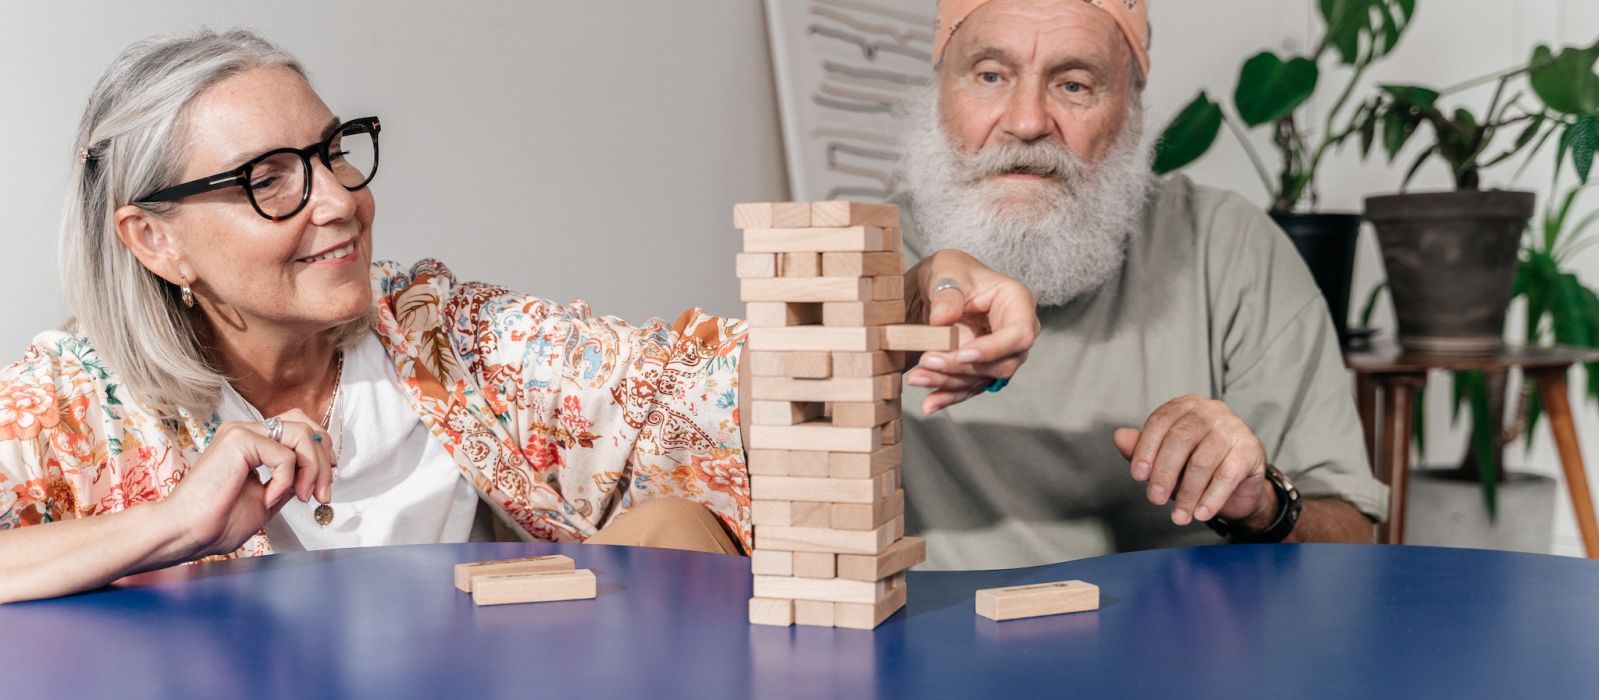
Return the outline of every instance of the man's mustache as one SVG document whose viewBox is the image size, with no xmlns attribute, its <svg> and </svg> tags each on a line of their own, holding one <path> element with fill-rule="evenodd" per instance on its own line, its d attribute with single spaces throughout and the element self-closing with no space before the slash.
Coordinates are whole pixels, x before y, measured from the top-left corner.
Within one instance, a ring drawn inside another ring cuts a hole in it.
<svg viewBox="0 0 1600 700">
<path fill-rule="evenodd" d="M 1067 181 L 1079 175 L 1084 169 L 1084 163 L 1066 147 L 1045 141 L 1027 143 L 1011 143 L 987 147 L 974 154 L 962 156 L 964 168 L 971 175 L 970 180 L 974 182 L 992 177 L 1009 174 L 1025 174 Z"/>
</svg>

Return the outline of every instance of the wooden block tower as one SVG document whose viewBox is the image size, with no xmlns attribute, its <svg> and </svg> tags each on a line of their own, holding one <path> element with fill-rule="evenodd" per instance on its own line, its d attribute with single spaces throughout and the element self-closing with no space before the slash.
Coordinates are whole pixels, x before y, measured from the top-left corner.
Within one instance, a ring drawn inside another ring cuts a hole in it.
<svg viewBox="0 0 1600 700">
<path fill-rule="evenodd" d="M 904 494 L 900 482 L 901 372 L 908 352 L 955 350 L 956 329 L 905 325 L 906 308 L 898 208 L 892 205 L 832 201 L 828 202 L 738 204 L 734 210 L 734 225 L 743 231 L 744 250 L 735 263 L 750 327 L 743 361 L 750 363 L 748 454 L 755 542 L 751 563 L 755 586 L 748 613 L 751 623 L 786 626 L 791 624 L 872 629 L 906 603 L 905 571 L 925 558 L 923 540 L 904 537 Z"/>
</svg>

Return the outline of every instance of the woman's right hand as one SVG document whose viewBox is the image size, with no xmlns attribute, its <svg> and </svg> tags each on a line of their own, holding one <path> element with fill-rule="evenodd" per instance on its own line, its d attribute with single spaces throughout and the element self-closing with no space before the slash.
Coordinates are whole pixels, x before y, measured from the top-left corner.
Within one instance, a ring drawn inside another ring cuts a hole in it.
<svg viewBox="0 0 1600 700">
<path fill-rule="evenodd" d="M 293 497 L 327 503 L 331 498 L 333 458 L 331 437 L 300 410 L 292 410 L 277 417 L 284 423 L 280 442 L 272 441 L 264 424 L 251 421 L 221 424 L 207 449 L 170 495 L 158 505 L 182 528 L 191 559 L 234 551 L 258 531 Z M 264 466 L 271 470 L 271 479 L 263 484 L 257 476 L 257 467 Z"/>
</svg>

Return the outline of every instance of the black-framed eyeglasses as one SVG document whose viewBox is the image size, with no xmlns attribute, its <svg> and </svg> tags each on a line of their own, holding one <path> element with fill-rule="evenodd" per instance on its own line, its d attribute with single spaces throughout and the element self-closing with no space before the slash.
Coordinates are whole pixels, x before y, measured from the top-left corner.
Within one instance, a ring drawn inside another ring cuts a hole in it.
<svg viewBox="0 0 1600 700">
<path fill-rule="evenodd" d="M 315 155 L 347 191 L 355 191 L 367 186 L 376 173 L 379 153 L 378 136 L 381 127 L 377 116 L 349 120 L 334 128 L 324 140 L 300 149 L 290 148 L 275 149 L 254 158 L 237 168 L 163 189 L 139 199 L 135 203 L 149 203 L 175 200 L 188 196 L 235 186 L 243 187 L 252 206 L 262 216 L 275 222 L 287 219 L 299 213 L 309 201 L 313 181 L 311 158 Z"/>
</svg>

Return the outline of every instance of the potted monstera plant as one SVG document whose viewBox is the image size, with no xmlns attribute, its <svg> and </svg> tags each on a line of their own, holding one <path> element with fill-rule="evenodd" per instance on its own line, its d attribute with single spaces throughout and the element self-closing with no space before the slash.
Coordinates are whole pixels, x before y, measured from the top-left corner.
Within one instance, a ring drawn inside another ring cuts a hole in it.
<svg viewBox="0 0 1600 700">
<path fill-rule="evenodd" d="M 1247 155 L 1271 200 L 1269 215 L 1285 230 L 1306 262 L 1326 299 L 1341 341 L 1349 338 L 1348 319 L 1350 289 L 1360 218 L 1359 214 L 1319 211 L 1316 181 L 1320 165 L 1347 140 L 1361 133 L 1361 119 L 1369 105 L 1351 103 L 1358 84 L 1371 66 L 1392 52 L 1414 16 L 1415 0 L 1318 0 L 1317 7 L 1323 30 L 1311 53 L 1285 57 L 1263 50 L 1243 62 L 1229 109 L 1202 91 L 1167 125 L 1156 148 L 1154 168 L 1159 175 L 1178 170 L 1207 153 L 1225 123 Z M 1341 69 L 1344 83 L 1325 114 L 1304 114 L 1303 105 L 1316 92 L 1323 73 Z M 1247 129 L 1269 128 L 1276 153 L 1273 171 L 1245 136 Z"/>
</svg>

